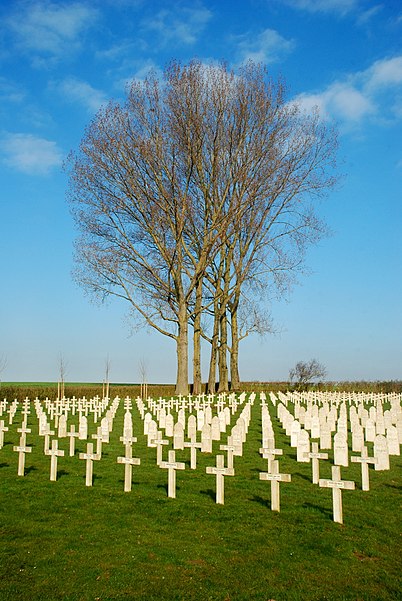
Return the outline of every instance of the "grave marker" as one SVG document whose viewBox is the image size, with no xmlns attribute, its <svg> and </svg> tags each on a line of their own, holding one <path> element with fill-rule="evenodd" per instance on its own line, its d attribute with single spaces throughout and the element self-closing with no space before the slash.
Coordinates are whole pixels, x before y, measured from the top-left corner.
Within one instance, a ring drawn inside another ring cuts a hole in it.
<svg viewBox="0 0 402 601">
<path fill-rule="evenodd" d="M 130 444 L 126 444 L 125 449 L 125 456 L 119 456 L 117 459 L 117 463 L 126 465 L 125 467 L 124 492 L 130 492 L 132 487 L 132 465 L 140 465 L 141 461 L 139 458 L 132 458 L 132 448 Z"/>
<path fill-rule="evenodd" d="M 271 510 L 280 512 L 280 499 L 279 482 L 291 482 L 291 474 L 283 474 L 279 473 L 279 460 L 271 460 L 271 472 L 260 472 L 259 479 L 262 480 L 271 481 Z"/>
<path fill-rule="evenodd" d="M 18 468 L 18 476 L 24 476 L 25 464 L 25 454 L 27 453 L 31 453 L 32 451 L 32 447 L 27 447 L 26 444 L 25 437 L 24 435 L 20 437 L 20 442 L 19 446 L 14 446 L 12 450 L 19 453 Z"/>
<path fill-rule="evenodd" d="M 168 461 L 160 461 L 160 467 L 168 470 L 168 498 L 176 498 L 176 470 L 185 470 L 185 463 L 175 461 L 175 450 L 169 450 L 168 457 Z"/>
<path fill-rule="evenodd" d="M 351 461 L 355 463 L 361 463 L 362 485 L 362 491 L 369 491 L 369 464 L 373 464 L 377 463 L 377 457 L 368 457 L 368 449 L 364 445 L 361 451 L 361 456 L 352 456 Z"/>
<path fill-rule="evenodd" d="M 320 453 L 318 447 L 318 443 L 313 441 L 312 445 L 312 451 L 308 453 L 309 458 L 312 459 L 312 482 L 317 485 L 319 481 L 319 459 L 328 459 L 328 453 Z"/>
<path fill-rule="evenodd" d="M 93 443 L 87 443 L 87 449 L 86 453 L 80 453 L 79 456 L 80 459 L 86 459 L 86 486 L 93 486 L 93 460 L 100 461 L 101 457 L 93 452 Z"/>
<path fill-rule="evenodd" d="M 333 504 L 333 521 L 343 524 L 342 497 L 342 489 L 349 490 L 355 490 L 355 483 L 352 481 L 347 481 L 341 480 L 341 469 L 339 465 L 334 465 L 332 468 L 332 480 L 326 479 L 319 479 L 319 486 L 321 487 L 332 488 Z"/>
<path fill-rule="evenodd" d="M 234 468 L 224 467 L 224 455 L 216 455 L 216 466 L 206 467 L 206 474 L 216 474 L 216 504 L 224 504 L 224 476 L 234 476 Z"/>
<path fill-rule="evenodd" d="M 64 450 L 58 450 L 58 440 L 53 438 L 52 442 L 52 446 L 48 453 L 51 457 L 50 470 L 50 481 L 57 481 L 57 465 L 58 457 L 64 456 Z"/>
</svg>

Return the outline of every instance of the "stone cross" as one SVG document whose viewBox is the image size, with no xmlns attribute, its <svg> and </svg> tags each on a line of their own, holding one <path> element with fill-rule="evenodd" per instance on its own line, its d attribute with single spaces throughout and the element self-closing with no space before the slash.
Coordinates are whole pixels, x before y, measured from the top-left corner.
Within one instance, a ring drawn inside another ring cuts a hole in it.
<svg viewBox="0 0 402 601">
<path fill-rule="evenodd" d="M 175 461 L 175 450 L 169 450 L 168 457 L 168 461 L 161 461 L 159 465 L 162 468 L 168 470 L 168 497 L 172 498 L 176 498 L 176 470 L 185 470 L 185 463 Z"/>
<path fill-rule="evenodd" d="M 184 446 L 185 448 L 189 448 L 191 449 L 190 460 L 190 468 L 194 470 L 196 469 L 197 465 L 197 449 L 201 449 L 202 447 L 202 443 L 196 441 L 196 434 L 194 434 L 191 438 L 190 442 L 184 442 Z"/>
<path fill-rule="evenodd" d="M 102 427 L 98 427 L 97 429 L 97 433 L 92 435 L 92 439 L 96 440 L 96 454 L 100 456 L 101 456 L 102 452 L 102 444 L 104 441 L 104 432 L 102 432 Z"/>
<path fill-rule="evenodd" d="M 69 436 L 70 441 L 69 442 L 69 456 L 72 457 L 75 455 L 75 438 L 79 438 L 79 434 L 80 433 L 75 430 L 75 426 L 73 423 L 70 427 L 70 431 L 66 433 L 68 438 Z"/>
<path fill-rule="evenodd" d="M 86 459 L 86 486 L 92 486 L 93 482 L 93 461 L 102 459 L 99 455 L 93 453 L 93 443 L 87 443 L 87 449 L 86 453 L 80 453 L 79 456 L 80 459 Z"/>
<path fill-rule="evenodd" d="M 206 474 L 216 474 L 216 504 L 224 504 L 224 476 L 234 476 L 234 468 L 224 467 L 224 455 L 216 455 L 216 466 L 206 467 Z"/>
<path fill-rule="evenodd" d="M 235 450 L 236 450 L 236 446 L 233 443 L 233 441 L 232 436 L 228 436 L 227 444 L 226 445 L 222 444 L 220 446 L 220 450 L 228 451 L 227 452 L 227 467 L 231 469 L 235 468 L 234 467 L 234 463 L 233 459 Z"/>
<path fill-rule="evenodd" d="M 279 473 L 279 460 L 271 460 L 271 472 L 261 472 L 259 475 L 260 480 L 271 481 L 271 510 L 280 512 L 280 499 L 279 482 L 291 482 L 291 474 L 283 474 Z"/>
<path fill-rule="evenodd" d="M 20 428 L 17 428 L 17 432 L 21 434 L 21 435 L 20 439 L 23 440 L 23 444 L 25 444 L 26 440 L 26 435 L 27 433 L 31 433 L 31 428 L 28 428 L 27 425 L 26 421 L 23 421 Z"/>
<path fill-rule="evenodd" d="M 57 481 L 57 462 L 59 456 L 64 456 L 64 451 L 58 449 L 58 440 L 53 438 L 52 442 L 52 446 L 48 453 L 51 457 L 50 472 L 50 481 Z"/>
<path fill-rule="evenodd" d="M 312 460 L 312 482 L 317 485 L 319 481 L 319 459 L 328 459 L 328 453 L 319 453 L 318 442 L 313 442 L 311 446 L 312 446 L 312 451 L 308 453 L 308 457 Z"/>
<path fill-rule="evenodd" d="M 7 432 L 9 429 L 5 424 L 4 420 L 0 420 L 0 449 L 3 447 L 4 443 L 4 432 Z"/>
<path fill-rule="evenodd" d="M 274 448 L 274 439 L 270 438 L 266 447 L 263 447 L 259 449 L 260 454 L 262 454 L 263 458 L 268 460 L 268 472 L 271 473 L 271 464 L 277 455 L 279 456 L 283 454 L 283 450 L 278 448 Z"/>
<path fill-rule="evenodd" d="M 24 476 L 25 462 L 25 453 L 31 453 L 32 451 L 32 447 L 27 447 L 26 444 L 25 440 L 25 436 L 24 435 L 20 437 L 20 442 L 19 446 L 14 446 L 13 449 L 14 451 L 19 453 L 18 470 L 18 476 Z"/>
<path fill-rule="evenodd" d="M 369 491 L 369 464 L 376 464 L 378 460 L 376 457 L 368 457 L 368 449 L 364 445 L 361 451 L 361 456 L 352 456 L 351 461 L 355 463 L 361 463 L 362 485 L 362 491 Z"/>
<path fill-rule="evenodd" d="M 121 456 L 117 458 L 117 462 L 125 465 L 124 492 L 130 492 L 132 485 L 132 465 L 140 465 L 141 461 L 139 458 L 132 458 L 132 449 L 131 445 L 126 444 L 125 451 L 125 456 L 123 457 Z"/>
<path fill-rule="evenodd" d="M 342 499 L 342 489 L 353 490 L 355 489 L 355 482 L 341 480 L 340 466 L 335 464 L 332 468 L 332 480 L 326 479 L 319 479 L 319 486 L 322 487 L 332 488 L 333 504 L 333 521 L 343 524 Z"/>
<path fill-rule="evenodd" d="M 152 438 L 150 441 L 151 445 L 152 446 L 157 448 L 157 453 L 156 462 L 158 466 L 159 466 L 162 460 L 162 456 L 163 446 L 168 445 L 169 445 L 169 441 L 165 439 L 162 438 L 162 432 L 158 430 L 156 438 Z"/>
<path fill-rule="evenodd" d="M 50 424 L 47 423 L 45 427 L 43 428 L 44 438 L 44 454 L 48 456 L 49 451 L 50 439 L 51 435 L 52 437 L 55 433 L 55 431 L 50 429 Z"/>
</svg>

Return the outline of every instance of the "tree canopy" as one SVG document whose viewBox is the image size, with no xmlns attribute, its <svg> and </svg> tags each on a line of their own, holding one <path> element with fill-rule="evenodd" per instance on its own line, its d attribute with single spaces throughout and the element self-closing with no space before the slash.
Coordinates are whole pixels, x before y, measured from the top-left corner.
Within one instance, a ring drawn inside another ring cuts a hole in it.
<svg viewBox="0 0 402 601">
<path fill-rule="evenodd" d="M 334 185 L 336 133 L 321 122 L 317 113 L 306 114 L 294 103 L 287 102 L 284 82 L 272 82 L 263 66 L 249 62 L 235 71 L 224 64 L 210 66 L 194 60 L 184 66 L 174 61 L 166 67 L 162 81 L 151 71 L 144 81 L 133 81 L 128 89 L 125 104 L 112 102 L 101 109 L 87 128 L 78 150 L 69 156 L 69 197 L 80 235 L 76 243 L 76 278 L 85 289 L 102 298 L 112 295 L 125 299 L 142 322 L 175 341 L 177 352 L 177 393 L 187 394 L 189 382 L 189 345 L 192 333 L 194 393 L 201 390 L 201 338 L 210 343 L 209 391 L 215 390 L 217 371 L 220 391 L 239 384 L 238 355 L 239 341 L 249 333 L 269 329 L 266 305 L 267 292 L 272 285 L 286 288 L 290 277 L 302 267 L 305 247 L 320 238 L 325 228 L 314 209 L 316 200 Z"/>
</svg>

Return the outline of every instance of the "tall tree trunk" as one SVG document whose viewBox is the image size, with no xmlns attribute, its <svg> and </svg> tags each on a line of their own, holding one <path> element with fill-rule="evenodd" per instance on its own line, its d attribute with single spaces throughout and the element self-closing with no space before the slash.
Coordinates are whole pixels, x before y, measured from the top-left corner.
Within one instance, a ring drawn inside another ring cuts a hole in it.
<svg viewBox="0 0 402 601">
<path fill-rule="evenodd" d="M 220 308 L 219 322 L 220 336 L 219 348 L 218 352 L 219 364 L 219 385 L 218 392 L 227 392 L 229 388 L 228 368 L 227 361 L 227 327 L 226 304 Z"/>
<path fill-rule="evenodd" d="M 235 390 L 235 391 L 240 389 L 240 381 L 238 361 L 239 353 L 239 334 L 238 329 L 237 310 L 238 306 L 237 303 L 231 307 L 231 338 L 230 361 L 231 385 L 231 390 Z"/>
<path fill-rule="evenodd" d="M 215 309 L 214 318 L 214 323 L 212 339 L 211 344 L 211 350 L 209 371 L 208 384 L 208 394 L 214 394 L 216 389 L 216 382 L 217 360 L 218 347 L 219 333 L 219 318 L 218 313 Z M 217 303 L 214 304 L 217 305 Z"/>
<path fill-rule="evenodd" d="M 201 371 L 201 320 L 202 298 L 202 294 L 203 282 L 201 277 L 197 283 L 196 292 L 196 297 L 194 321 L 193 346 L 193 394 L 199 394 L 202 392 Z"/>
<path fill-rule="evenodd" d="M 176 394 L 185 396 L 189 393 L 188 384 L 188 327 L 186 306 L 183 302 L 179 310 L 178 331 L 178 335 L 176 340 L 177 346 L 177 369 L 176 390 Z"/>
</svg>

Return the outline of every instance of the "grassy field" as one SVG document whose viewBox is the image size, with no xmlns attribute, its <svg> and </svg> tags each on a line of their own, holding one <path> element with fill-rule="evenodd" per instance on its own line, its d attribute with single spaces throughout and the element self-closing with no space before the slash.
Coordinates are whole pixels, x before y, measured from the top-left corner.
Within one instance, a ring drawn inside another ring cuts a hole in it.
<svg viewBox="0 0 402 601">
<path fill-rule="evenodd" d="M 43 454 L 43 438 L 39 437 L 37 420 L 33 410 L 28 420 L 33 432 L 26 437 L 32 453 L 26 455 L 26 476 L 17 478 L 18 455 L 13 450 L 22 416 L 18 412 L 14 423 L 5 434 L 5 446 L 0 451 L 0 601 L 120 601 L 125 600 L 308 601 L 329 600 L 368 601 L 401 599 L 401 457 L 391 457 L 391 471 L 380 472 L 370 471 L 370 492 L 363 492 L 360 487 L 360 466 L 353 464 L 341 470 L 343 479 L 356 480 L 356 490 L 343 492 L 344 526 L 332 522 L 332 490 L 319 488 L 311 483 L 311 464 L 297 463 L 295 452 L 271 410 L 276 436 L 276 445 L 284 449 L 279 470 L 292 475 L 292 482 L 281 484 L 281 513 L 270 511 L 270 483 L 260 481 L 258 475 L 267 465 L 258 452 L 261 442 L 261 421 L 260 408 L 258 400 L 252 409 L 252 419 L 243 457 L 235 457 L 235 476 L 225 478 L 225 506 L 215 504 L 215 477 L 205 473 L 206 466 L 214 465 L 219 443 L 214 443 L 214 454 L 199 454 L 197 471 L 189 470 L 189 450 L 175 452 L 177 459 L 186 462 L 186 471 L 177 472 L 177 499 L 167 498 L 167 472 L 155 466 L 156 450 L 147 447 L 137 409 L 133 407 L 134 429 L 138 441 L 133 447 L 133 456 L 141 458 L 141 465 L 133 468 L 133 488 L 131 493 L 123 493 L 124 467 L 115 461 L 123 452 L 121 437 L 124 411 L 120 404 L 109 445 L 104 445 L 102 460 L 94 464 L 94 484 L 92 488 L 85 487 L 85 462 L 78 458 L 78 452 L 85 450 L 85 443 L 78 440 L 75 458 L 68 457 L 68 439 L 60 439 L 60 446 L 67 454 L 59 459 L 57 483 L 49 480 L 50 458 Z M 321 477 L 331 477 L 330 462 L 321 461 Z M 92 423 L 90 435 L 97 427 Z"/>
</svg>

